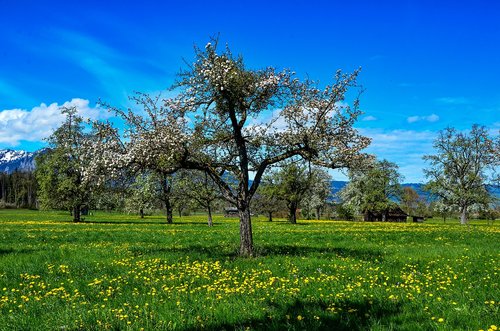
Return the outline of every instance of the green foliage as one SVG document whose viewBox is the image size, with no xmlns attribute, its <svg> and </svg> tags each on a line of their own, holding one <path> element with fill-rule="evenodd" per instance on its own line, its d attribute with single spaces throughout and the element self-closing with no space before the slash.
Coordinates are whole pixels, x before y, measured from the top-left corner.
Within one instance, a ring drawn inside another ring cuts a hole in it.
<svg viewBox="0 0 500 331">
<path fill-rule="evenodd" d="M 207 228 L 204 215 L 176 220 L 177 226 L 165 228 L 163 216 L 148 216 L 143 221 L 134 216 L 109 213 L 95 213 L 80 224 L 67 223 L 65 213 L 10 210 L 0 213 L 0 330 L 94 330 L 101 329 L 124 330 L 193 330 L 197 329 L 302 330 L 481 330 L 498 324 L 500 285 L 498 245 L 500 238 L 500 222 L 489 225 L 484 221 L 471 221 L 471 228 L 433 222 L 422 224 L 310 221 L 303 221 L 301 226 L 290 227 L 282 221 L 269 222 L 265 219 L 254 219 L 256 254 L 255 259 L 237 258 L 238 240 L 232 235 L 240 227 L 237 220 L 215 216 L 215 227 Z"/>
<path fill-rule="evenodd" d="M 288 218 L 291 223 L 296 223 L 296 214 L 298 208 L 302 208 L 302 213 L 305 218 L 310 219 L 315 215 L 319 220 L 321 212 L 326 204 L 331 192 L 331 178 L 328 172 L 318 167 L 312 167 L 300 162 L 289 162 L 265 176 L 263 180 L 264 187 L 259 191 L 258 203 L 260 204 L 260 209 L 268 214 L 279 210 L 285 204 L 288 211 Z"/>
<path fill-rule="evenodd" d="M 39 195 L 40 207 L 43 209 L 64 209 L 71 210 L 73 215 L 73 220 L 76 222 L 80 221 L 80 216 L 81 208 L 88 204 L 90 200 L 90 182 L 84 180 L 84 174 L 86 163 L 88 161 L 86 145 L 89 137 L 84 131 L 83 118 L 77 114 L 76 108 L 62 108 L 61 112 L 66 115 L 66 121 L 47 139 L 51 147 L 49 151 L 37 157 L 36 161 L 37 167 L 35 174 L 39 185 Z"/>
<path fill-rule="evenodd" d="M 350 221 L 354 221 L 356 217 L 356 213 L 355 209 L 351 205 L 343 203 L 341 203 L 336 206 L 336 213 L 338 218 L 343 220 Z"/>
<path fill-rule="evenodd" d="M 223 196 L 219 188 L 213 179 L 205 172 L 194 170 L 188 171 L 184 170 L 176 173 L 176 177 L 173 188 L 175 195 L 175 203 L 179 206 L 197 206 L 203 208 L 208 214 L 207 220 L 209 226 L 213 226 L 212 217 L 212 213 L 220 201 L 222 200 Z"/>
<path fill-rule="evenodd" d="M 278 190 L 273 184 L 271 175 L 266 175 L 263 179 L 261 184 L 254 197 L 252 201 L 252 211 L 257 213 L 266 215 L 269 221 L 273 221 L 273 215 L 279 212 L 286 212 L 287 208 L 286 204 L 284 200 L 280 198 Z"/>
<path fill-rule="evenodd" d="M 296 214 L 300 204 L 305 197 L 310 187 L 311 179 L 308 169 L 304 164 L 300 164 L 296 162 L 291 162 L 286 164 L 277 170 L 269 174 L 266 180 L 272 188 L 268 188 L 274 191 L 274 196 L 286 202 L 289 213 L 288 218 L 292 224 L 296 224 Z"/>
</svg>

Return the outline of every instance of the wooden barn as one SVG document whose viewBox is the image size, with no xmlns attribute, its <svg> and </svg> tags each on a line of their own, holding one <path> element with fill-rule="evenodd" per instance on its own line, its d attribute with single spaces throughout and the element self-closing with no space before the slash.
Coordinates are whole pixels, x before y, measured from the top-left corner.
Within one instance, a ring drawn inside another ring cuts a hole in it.
<svg viewBox="0 0 500 331">
<path fill-rule="evenodd" d="M 364 220 L 370 222 L 376 222 L 374 221 L 383 222 L 406 222 L 408 214 L 407 214 L 399 207 L 393 207 L 387 209 L 383 211 L 366 211 L 364 214 Z"/>
</svg>

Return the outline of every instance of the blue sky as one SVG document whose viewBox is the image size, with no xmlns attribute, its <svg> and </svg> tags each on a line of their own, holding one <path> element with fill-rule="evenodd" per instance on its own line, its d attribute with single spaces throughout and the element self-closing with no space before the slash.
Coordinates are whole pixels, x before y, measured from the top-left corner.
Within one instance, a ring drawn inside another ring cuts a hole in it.
<svg viewBox="0 0 500 331">
<path fill-rule="evenodd" d="M 152 92 L 162 91 L 171 85 L 177 72 L 194 58 L 193 45 L 204 46 L 212 35 L 220 34 L 220 41 L 229 44 L 234 53 L 242 54 L 248 66 L 255 69 L 270 66 L 293 69 L 301 77 L 308 77 L 326 84 L 330 82 L 336 70 L 351 71 L 362 66 L 359 82 L 366 89 L 361 98 L 361 107 L 364 113 L 357 126 L 364 134 L 374 139 L 369 151 L 398 164 L 407 182 L 423 181 L 421 156 L 432 152 L 432 142 L 438 131 L 450 125 L 464 131 L 474 123 L 483 124 L 497 134 L 500 126 L 500 5 L 495 1 L 209 1 L 143 1 L 135 3 L 119 1 L 30 1 L 0 0 L 0 148 L 35 150 L 44 145 L 42 139 L 63 121 L 57 110 L 60 105 L 77 105 L 83 114 L 93 118 L 105 118 L 106 114 L 95 107 L 99 98 L 115 105 L 124 107 L 128 105 L 127 97 L 135 91 Z"/>
</svg>

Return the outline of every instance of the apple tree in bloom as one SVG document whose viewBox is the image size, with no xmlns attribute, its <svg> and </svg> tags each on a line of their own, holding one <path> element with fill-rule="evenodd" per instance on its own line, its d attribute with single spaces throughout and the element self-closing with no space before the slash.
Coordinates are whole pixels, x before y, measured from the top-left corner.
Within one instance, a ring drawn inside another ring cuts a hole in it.
<svg viewBox="0 0 500 331">
<path fill-rule="evenodd" d="M 468 133 L 460 132 L 453 128 L 448 128 L 440 132 L 434 143 L 436 154 L 423 156 L 430 166 L 424 172 L 429 181 L 425 187 L 445 205 L 459 210 L 461 224 L 467 224 L 468 216 L 471 207 L 475 205 L 487 205 L 492 202 L 492 198 L 485 185 L 490 181 L 494 183 L 499 181 L 496 177 L 500 164 L 500 135 L 492 136 L 484 126 L 474 125 Z"/>
<path fill-rule="evenodd" d="M 253 243 L 250 204 L 265 172 L 271 165 L 293 158 L 309 160 L 314 165 L 332 168 L 352 167 L 369 157 L 361 151 L 371 142 L 352 127 L 360 114 L 356 97 L 351 107 L 346 104 L 346 92 L 356 86 L 357 71 L 351 74 L 337 72 L 333 83 L 324 87 L 313 81 L 298 79 L 293 72 L 270 67 L 257 70 L 247 68 L 241 56 L 234 56 L 227 47 L 222 51 L 218 51 L 217 42 L 213 41 L 203 49 L 195 48 L 195 62 L 182 71 L 172 89 L 177 96 L 164 100 L 160 106 L 157 99 L 141 95 L 136 100 L 143 106 L 141 111 L 123 111 L 114 109 L 127 123 L 126 139 L 120 139 L 117 130 L 105 125 L 103 131 L 116 138 L 114 143 L 107 142 L 109 149 L 104 146 L 99 147 L 101 157 L 97 157 L 92 171 L 107 162 L 108 173 L 112 173 L 124 166 L 156 169 L 165 173 L 173 173 L 181 169 L 202 170 L 218 185 L 226 201 L 237 207 L 240 220 L 240 255 L 253 256 Z"/>
<path fill-rule="evenodd" d="M 313 213 L 317 220 L 321 219 L 323 211 L 329 199 L 332 198 L 332 189 L 331 185 L 333 180 L 329 173 L 323 169 L 316 167 L 312 168 L 309 168 L 309 187 L 306 194 L 305 201 L 306 202 L 303 207 L 307 219 L 312 219 Z"/>
<path fill-rule="evenodd" d="M 264 182 L 268 182 L 269 190 L 273 192 L 275 197 L 284 203 L 288 212 L 288 221 L 292 224 L 297 224 L 297 212 L 300 207 L 307 218 L 310 219 L 314 208 L 318 214 L 325 203 L 331 190 L 330 185 L 331 179 L 326 171 L 315 167 L 308 167 L 304 162 L 285 162 L 279 169 L 269 172 L 264 178 Z"/>
<path fill-rule="evenodd" d="M 90 176 L 84 176 L 91 161 L 89 153 L 93 144 L 93 133 L 85 131 L 85 121 L 77 112 L 76 107 L 64 108 L 60 110 L 66 117 L 64 123 L 47 138 L 50 148 L 46 153 L 42 153 L 36 160 L 37 168 L 35 173 L 39 186 L 39 200 L 42 208 L 51 209 L 67 209 L 71 211 L 74 222 L 80 222 L 82 208 L 89 206 L 94 185 Z"/>
<path fill-rule="evenodd" d="M 129 188 L 127 197 L 125 201 L 125 210 L 129 213 L 139 213 L 140 218 L 144 218 L 146 213 L 152 213 L 152 211 L 156 209 L 160 201 L 160 193 L 162 190 L 160 179 L 153 173 L 141 173 L 136 175 L 133 182 Z"/>
<path fill-rule="evenodd" d="M 274 182 L 274 178 L 268 172 L 263 178 L 259 187 L 257 191 L 252 200 L 252 205 L 251 207 L 253 212 L 266 215 L 269 222 L 273 222 L 273 215 L 278 212 L 287 210 L 286 202 L 281 198 Z"/>
</svg>

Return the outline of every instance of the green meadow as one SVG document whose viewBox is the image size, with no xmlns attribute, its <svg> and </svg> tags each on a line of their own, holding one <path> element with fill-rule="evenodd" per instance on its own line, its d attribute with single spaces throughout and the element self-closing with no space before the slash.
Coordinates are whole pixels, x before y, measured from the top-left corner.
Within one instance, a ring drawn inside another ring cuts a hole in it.
<svg viewBox="0 0 500 331">
<path fill-rule="evenodd" d="M 472 221 L 470 226 L 460 226 L 457 221 L 428 221 L 424 224 L 404 223 L 377 223 L 326 221 L 300 221 L 296 226 L 283 221 L 269 222 L 256 218 L 253 223 L 256 257 L 238 258 L 239 226 L 237 219 L 216 217 L 212 229 L 206 225 L 204 216 L 191 216 L 175 219 L 175 224 L 166 225 L 162 216 L 151 216 L 142 220 L 132 215 L 99 213 L 89 216 L 80 224 L 71 223 L 68 213 L 0 209 L 0 330 L 367 330 L 495 330 L 500 323 L 500 224 Z"/>
</svg>

